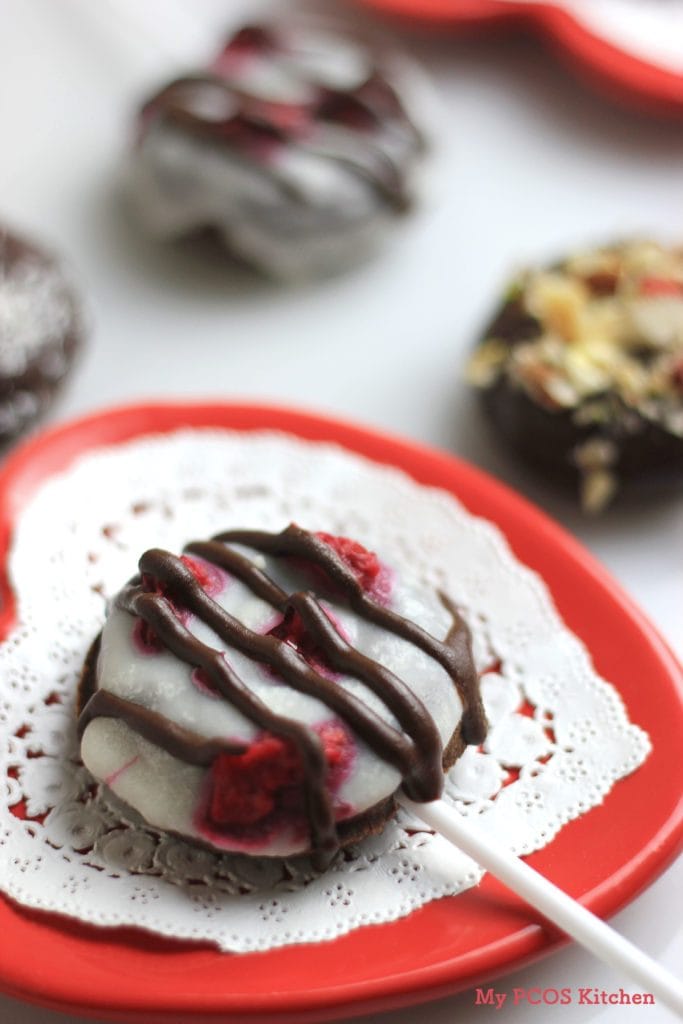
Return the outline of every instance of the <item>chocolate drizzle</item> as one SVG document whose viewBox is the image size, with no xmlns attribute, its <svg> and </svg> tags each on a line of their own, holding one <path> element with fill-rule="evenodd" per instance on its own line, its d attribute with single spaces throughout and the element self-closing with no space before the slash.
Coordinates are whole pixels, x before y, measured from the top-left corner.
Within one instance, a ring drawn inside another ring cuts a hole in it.
<svg viewBox="0 0 683 1024">
<path fill-rule="evenodd" d="M 151 743 L 161 747 L 174 757 L 189 764 L 206 767 L 210 766 L 219 754 L 242 754 L 247 745 L 223 740 L 219 737 L 207 739 L 171 721 L 163 715 L 105 690 L 97 690 L 88 703 L 79 721 L 79 729 L 82 733 L 89 722 L 98 717 L 109 717 L 123 720 L 135 731 Z"/>
<path fill-rule="evenodd" d="M 306 200 L 305 190 L 298 190 L 292 176 L 281 172 L 272 156 L 278 146 L 292 148 L 344 166 L 351 174 L 366 180 L 389 205 L 400 211 L 410 206 L 406 176 L 413 159 L 426 147 L 423 139 L 397 94 L 380 69 L 372 66 L 373 52 L 367 46 L 367 75 L 349 88 L 331 88 L 316 80 L 304 63 L 296 66 L 296 47 L 290 48 L 287 40 L 274 31 L 253 27 L 239 31 L 229 42 L 212 69 L 175 79 L 144 104 L 141 113 L 142 135 L 158 119 L 217 146 L 229 148 L 237 159 L 247 160 L 252 169 L 265 174 L 300 202 Z M 242 81 L 243 64 L 252 60 L 276 62 L 285 59 L 298 92 L 296 98 L 273 96 L 264 97 L 250 90 L 248 78 Z"/>
<path fill-rule="evenodd" d="M 331 668 L 361 681 L 387 706 L 400 728 L 393 727 L 356 696 L 314 668 L 291 645 L 275 636 L 255 633 L 216 603 L 181 559 L 157 548 L 145 552 L 139 562 L 140 573 L 119 594 L 118 606 L 143 620 L 163 646 L 181 660 L 205 673 L 216 691 L 262 730 L 291 742 L 299 752 L 304 772 L 304 791 L 312 848 L 324 861 L 337 847 L 333 808 L 325 786 L 326 764 L 319 736 L 305 725 L 274 712 L 243 682 L 221 652 L 207 645 L 189 632 L 174 609 L 175 604 L 193 614 L 212 630 L 225 646 L 273 669 L 291 688 L 321 700 L 382 759 L 402 773 L 404 791 L 415 801 L 437 799 L 443 785 L 441 737 L 430 714 L 408 685 L 384 666 L 349 645 L 333 625 L 313 592 L 302 591 L 289 595 L 249 558 L 228 545 L 235 544 L 275 556 L 296 558 L 323 571 L 358 616 L 417 646 L 447 671 L 463 701 L 462 735 L 466 742 L 482 742 L 486 729 L 471 652 L 469 630 L 448 598 L 442 598 L 454 622 L 444 643 L 381 604 L 364 590 L 353 571 L 327 542 L 293 524 L 279 534 L 243 530 L 225 532 L 206 542 L 191 542 L 185 550 L 227 571 L 282 614 L 298 614 L 306 632 Z M 208 765 L 218 753 L 238 753 L 245 748 L 218 738 L 204 739 L 135 704 L 98 689 L 83 709 L 79 722 L 80 733 L 96 717 L 116 717 L 174 756 L 191 764 Z M 159 589 L 150 593 L 149 580 Z"/>
</svg>

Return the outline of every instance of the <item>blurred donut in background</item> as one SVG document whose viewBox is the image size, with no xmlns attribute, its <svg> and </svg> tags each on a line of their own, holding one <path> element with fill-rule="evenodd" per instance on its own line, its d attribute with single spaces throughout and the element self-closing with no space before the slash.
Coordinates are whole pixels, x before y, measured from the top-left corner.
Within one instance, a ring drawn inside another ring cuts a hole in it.
<svg viewBox="0 0 683 1024">
<path fill-rule="evenodd" d="M 322 21 L 247 26 L 234 33 L 209 69 L 174 79 L 144 103 L 139 116 L 137 139 L 131 158 L 129 182 L 136 218 L 154 235 L 167 240 L 211 229 L 234 257 L 273 278 L 293 280 L 336 273 L 369 255 L 415 202 L 417 173 L 428 147 L 413 113 L 417 95 L 413 65 L 381 41 L 370 41 Z"/>
</svg>

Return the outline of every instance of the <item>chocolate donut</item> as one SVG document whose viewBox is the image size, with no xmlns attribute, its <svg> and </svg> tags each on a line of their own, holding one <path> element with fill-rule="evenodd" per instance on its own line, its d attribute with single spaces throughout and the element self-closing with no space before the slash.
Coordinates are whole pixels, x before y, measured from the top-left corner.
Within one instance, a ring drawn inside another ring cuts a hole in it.
<svg viewBox="0 0 683 1024">
<path fill-rule="evenodd" d="M 293 23 L 248 26 L 235 33 L 209 69 L 174 80 L 154 95 L 142 106 L 137 139 L 131 158 L 130 189 L 139 220 L 157 237 L 172 238 L 212 228 L 233 255 L 271 277 L 293 279 L 334 272 L 362 258 L 413 202 L 415 173 L 426 145 L 413 120 L 406 94 L 406 68 L 393 52 L 326 26 Z"/>
<path fill-rule="evenodd" d="M 78 300 L 57 258 L 33 242 L 0 227 L 0 444 L 11 441 L 46 411 L 69 370 L 84 333 Z"/>
<path fill-rule="evenodd" d="M 355 541 L 291 526 L 277 534 L 237 529 L 187 546 L 182 558 L 154 548 L 141 556 L 138 575 L 120 592 L 86 664 L 81 685 L 79 727 L 83 760 L 91 773 L 155 827 L 224 850 L 263 856 L 287 856 L 311 852 L 322 865 L 343 845 L 381 827 L 394 810 L 394 793 L 401 787 L 415 800 L 428 801 L 440 796 L 444 772 L 469 744 L 484 740 L 485 722 L 466 624 L 450 600 L 389 567 Z"/>
<path fill-rule="evenodd" d="M 530 270 L 515 278 L 471 359 L 468 374 L 470 382 L 480 389 L 484 406 L 499 432 L 519 453 L 549 476 L 577 486 L 585 511 L 601 512 L 624 485 L 679 484 L 683 481 L 683 248 L 666 248 L 650 241 L 632 241 L 574 255 L 546 269 Z"/>
</svg>

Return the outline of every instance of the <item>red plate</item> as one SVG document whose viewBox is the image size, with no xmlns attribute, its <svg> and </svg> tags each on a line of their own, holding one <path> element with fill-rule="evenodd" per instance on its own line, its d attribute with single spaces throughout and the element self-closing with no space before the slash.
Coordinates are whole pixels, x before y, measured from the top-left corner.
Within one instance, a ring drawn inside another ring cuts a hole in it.
<svg viewBox="0 0 683 1024">
<path fill-rule="evenodd" d="M 4 563 L 13 523 L 36 486 L 86 451 L 146 434 L 184 427 L 224 427 L 233 430 L 279 429 L 303 438 L 336 442 L 379 463 L 400 467 L 419 482 L 451 491 L 472 511 L 499 524 L 519 558 L 543 574 L 567 623 L 588 645 L 598 670 L 617 685 L 633 720 L 648 731 L 655 749 L 642 768 L 618 785 L 601 806 L 564 828 L 551 845 L 528 858 L 530 863 L 601 916 L 612 914 L 655 878 L 673 858 L 683 842 L 683 808 L 677 774 L 671 770 L 683 747 L 683 681 L 680 667 L 649 623 L 578 543 L 534 507 L 480 471 L 445 454 L 343 422 L 284 409 L 222 404 L 133 406 L 97 414 L 45 433 L 19 448 L 0 473 L 0 548 Z M 395 923 L 363 928 L 334 941 L 254 954 L 221 954 L 213 949 L 159 939 L 131 930 L 97 930 L 58 917 L 29 912 L 0 899 L 0 985 L 10 995 L 73 1013 L 142 1022 L 305 1022 L 391 1008 L 449 994 L 516 967 L 556 948 L 561 940 L 538 923 L 538 917 L 488 876 L 477 889 L 432 903 Z M 13 618 L 12 597 L 5 579 L 1 586 L 6 608 L 0 624 L 5 631 Z"/>
<path fill-rule="evenodd" d="M 648 61 L 618 46 L 590 29 L 574 14 L 552 3 L 504 2 L 497 0 L 364 0 L 368 5 L 384 12 L 434 25 L 467 26 L 516 24 L 536 28 L 549 38 L 572 63 L 602 91 L 638 107 L 655 112 L 683 114 L 683 75 Z"/>
</svg>

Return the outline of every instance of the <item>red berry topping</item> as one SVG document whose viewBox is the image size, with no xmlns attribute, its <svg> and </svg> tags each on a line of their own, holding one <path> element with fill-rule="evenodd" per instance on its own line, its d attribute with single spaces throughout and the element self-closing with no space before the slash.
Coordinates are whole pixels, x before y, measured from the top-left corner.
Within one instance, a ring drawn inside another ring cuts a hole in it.
<svg viewBox="0 0 683 1024">
<path fill-rule="evenodd" d="M 227 77 L 234 75 L 239 75 L 244 64 L 256 59 L 267 57 L 277 52 L 279 45 L 279 41 L 275 34 L 266 28 L 255 26 L 247 26 L 239 31 L 232 37 L 228 41 L 221 52 L 212 63 L 212 70 L 218 74 L 223 74 Z"/>
<path fill-rule="evenodd" d="M 300 104 L 268 101 L 259 99 L 251 99 L 248 108 L 249 117 L 271 126 L 271 131 L 275 131 L 275 140 L 279 141 L 283 136 L 290 137 L 300 137 L 306 135 L 310 127 L 310 115 L 306 107 Z"/>
<path fill-rule="evenodd" d="M 224 585 L 224 577 L 220 570 L 215 566 L 208 562 L 191 556 L 182 555 L 180 561 L 188 568 L 204 591 L 210 595 L 213 596 L 221 591 Z"/>
<path fill-rule="evenodd" d="M 208 810 L 209 821 L 215 825 L 253 825 L 268 815 L 275 809 L 277 796 L 280 790 L 300 785 L 303 780 L 303 771 L 299 754 L 293 744 L 274 736 L 266 735 L 255 741 L 242 755 L 221 754 L 214 760 L 211 770 L 211 787 Z"/>
<path fill-rule="evenodd" d="M 223 53 L 253 54 L 254 55 L 275 50 L 277 46 L 277 39 L 273 32 L 261 26 L 246 26 L 236 32 L 225 47 Z"/>
<path fill-rule="evenodd" d="M 303 806 L 303 794 L 304 770 L 300 754 L 292 742 L 266 733 L 257 738 L 243 754 L 221 754 L 216 757 L 210 771 L 210 789 L 206 814 L 210 825 L 224 828 L 241 828 L 258 825 L 261 831 L 269 818 L 274 819 L 280 812 L 300 817 Z M 347 776 L 353 760 L 353 740 L 342 725 L 335 722 L 326 722 L 316 727 L 328 766 L 327 788 L 334 793 Z"/>
<path fill-rule="evenodd" d="M 364 591 L 368 592 L 374 589 L 381 572 L 381 565 L 376 555 L 365 548 L 360 544 L 348 538 L 336 536 L 323 532 L 317 532 L 315 535 L 333 549 L 352 572 Z"/>
<path fill-rule="evenodd" d="M 639 293 L 644 296 L 650 297 L 669 296 L 683 296 L 683 282 L 673 279 L 653 277 L 646 277 L 641 280 L 639 288 Z"/>
<path fill-rule="evenodd" d="M 318 726 L 316 730 L 322 741 L 325 755 L 328 766 L 327 787 L 333 794 L 338 789 L 347 776 L 352 765 L 354 752 L 352 738 L 343 726 L 339 722 L 331 721 Z"/>
<path fill-rule="evenodd" d="M 319 648 L 312 636 L 308 633 L 304 624 L 298 613 L 292 609 L 288 609 L 284 616 L 266 635 L 276 637 L 294 648 L 313 669 L 330 679 L 337 676 L 326 662 L 323 651 Z"/>
<path fill-rule="evenodd" d="M 145 654 L 156 654 L 161 652 L 163 647 L 155 632 L 147 622 L 141 618 L 137 618 L 133 628 L 133 639 L 135 646 L 140 653 Z"/>
</svg>

